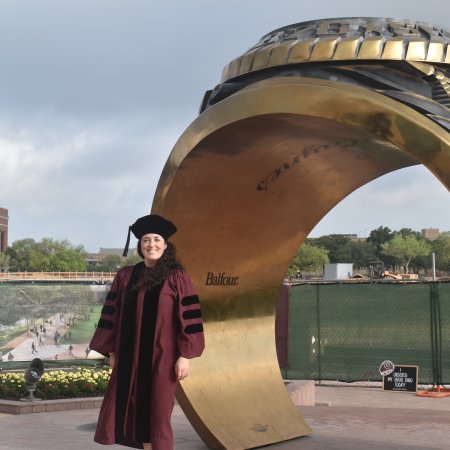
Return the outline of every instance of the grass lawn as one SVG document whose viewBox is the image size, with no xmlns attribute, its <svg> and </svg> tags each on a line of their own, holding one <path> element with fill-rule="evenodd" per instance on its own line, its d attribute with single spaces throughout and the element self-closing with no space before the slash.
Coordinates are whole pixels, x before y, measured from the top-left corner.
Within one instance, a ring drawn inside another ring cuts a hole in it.
<svg viewBox="0 0 450 450">
<path fill-rule="evenodd" d="M 0 333 L 0 349 L 1 347 L 4 354 L 5 354 L 12 349 L 10 348 L 2 347 L 7 344 L 15 338 L 25 333 L 27 328 L 26 326 L 20 326 L 11 329 L 2 333 Z"/>
<path fill-rule="evenodd" d="M 78 317 L 75 321 L 74 325 L 70 327 L 71 338 L 66 341 L 69 342 L 69 341 L 73 344 L 85 344 L 89 343 L 95 331 L 95 325 L 98 321 L 100 316 L 100 312 L 102 308 L 102 305 L 94 305 L 92 307 L 93 311 L 89 313 L 89 319 L 85 319 L 84 317 Z"/>
</svg>

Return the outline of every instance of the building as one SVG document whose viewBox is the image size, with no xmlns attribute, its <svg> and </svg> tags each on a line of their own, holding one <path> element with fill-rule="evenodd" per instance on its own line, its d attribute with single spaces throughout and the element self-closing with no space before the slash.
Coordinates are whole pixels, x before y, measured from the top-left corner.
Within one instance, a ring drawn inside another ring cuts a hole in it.
<svg viewBox="0 0 450 450">
<path fill-rule="evenodd" d="M 86 261 L 90 270 L 95 270 L 96 266 L 100 265 L 106 257 L 113 255 L 114 256 L 118 256 L 124 259 L 122 255 L 123 253 L 123 248 L 100 248 L 100 251 L 97 253 L 88 253 L 86 256 Z M 133 256 L 138 254 L 136 249 L 130 249 L 128 256 Z"/>
<path fill-rule="evenodd" d="M 123 248 L 102 248 L 101 246 L 99 253 L 97 254 L 101 257 L 104 257 L 108 255 L 114 255 L 123 257 L 122 256 L 123 252 Z"/>
<path fill-rule="evenodd" d="M 421 230 L 421 233 L 424 238 L 432 241 L 438 239 L 440 234 L 439 229 L 437 228 L 427 228 Z"/>
<path fill-rule="evenodd" d="M 0 208 L 0 251 L 3 252 L 5 251 L 8 245 L 8 210 L 4 208 Z"/>
<path fill-rule="evenodd" d="M 345 280 L 351 278 L 353 275 L 353 263 L 332 263 L 324 265 L 324 280 Z"/>
</svg>

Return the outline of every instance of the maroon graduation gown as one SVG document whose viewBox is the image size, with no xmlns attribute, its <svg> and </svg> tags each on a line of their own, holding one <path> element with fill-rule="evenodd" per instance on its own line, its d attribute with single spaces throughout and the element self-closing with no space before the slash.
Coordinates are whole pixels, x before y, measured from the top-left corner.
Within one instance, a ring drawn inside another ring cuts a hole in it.
<svg viewBox="0 0 450 450">
<path fill-rule="evenodd" d="M 190 359 L 201 355 L 205 345 L 199 300 L 189 277 L 185 271 L 173 271 L 163 283 L 149 290 L 134 291 L 130 289 L 144 266 L 142 262 L 134 266 L 125 267 L 118 272 L 107 295 L 95 333 L 89 345 L 91 349 L 105 355 L 115 351 L 115 363 L 101 408 L 94 440 L 104 445 L 119 444 L 137 448 L 143 448 L 142 442 L 151 442 L 153 450 L 173 450 L 173 435 L 170 421 L 173 408 L 176 384 L 175 363 L 179 356 Z"/>
</svg>

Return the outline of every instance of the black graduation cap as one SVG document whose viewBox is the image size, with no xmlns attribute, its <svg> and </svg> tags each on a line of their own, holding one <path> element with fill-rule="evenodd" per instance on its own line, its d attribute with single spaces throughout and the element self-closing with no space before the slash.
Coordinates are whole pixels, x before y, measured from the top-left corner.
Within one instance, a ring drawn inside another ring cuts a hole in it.
<svg viewBox="0 0 450 450">
<path fill-rule="evenodd" d="M 168 220 L 158 215 L 154 214 L 150 214 L 137 219 L 133 225 L 129 226 L 128 234 L 126 244 L 124 249 L 123 256 L 125 257 L 127 256 L 130 238 L 130 232 L 133 232 L 134 236 L 139 240 L 146 234 L 151 233 L 157 234 L 161 236 L 166 240 L 176 232 L 177 230 L 176 226 Z"/>
</svg>

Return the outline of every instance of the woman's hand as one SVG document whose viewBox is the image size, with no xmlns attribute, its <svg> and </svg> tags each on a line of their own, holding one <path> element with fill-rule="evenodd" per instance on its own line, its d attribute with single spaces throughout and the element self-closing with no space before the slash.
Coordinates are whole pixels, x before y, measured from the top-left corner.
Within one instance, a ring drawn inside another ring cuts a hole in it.
<svg viewBox="0 0 450 450">
<path fill-rule="evenodd" d="M 175 364 L 175 372 L 177 379 L 178 380 L 182 380 L 188 376 L 189 374 L 189 359 L 180 356 L 177 360 Z"/>
<path fill-rule="evenodd" d="M 115 353 L 113 352 L 109 354 L 109 364 L 112 370 L 114 368 L 115 360 Z"/>
</svg>

